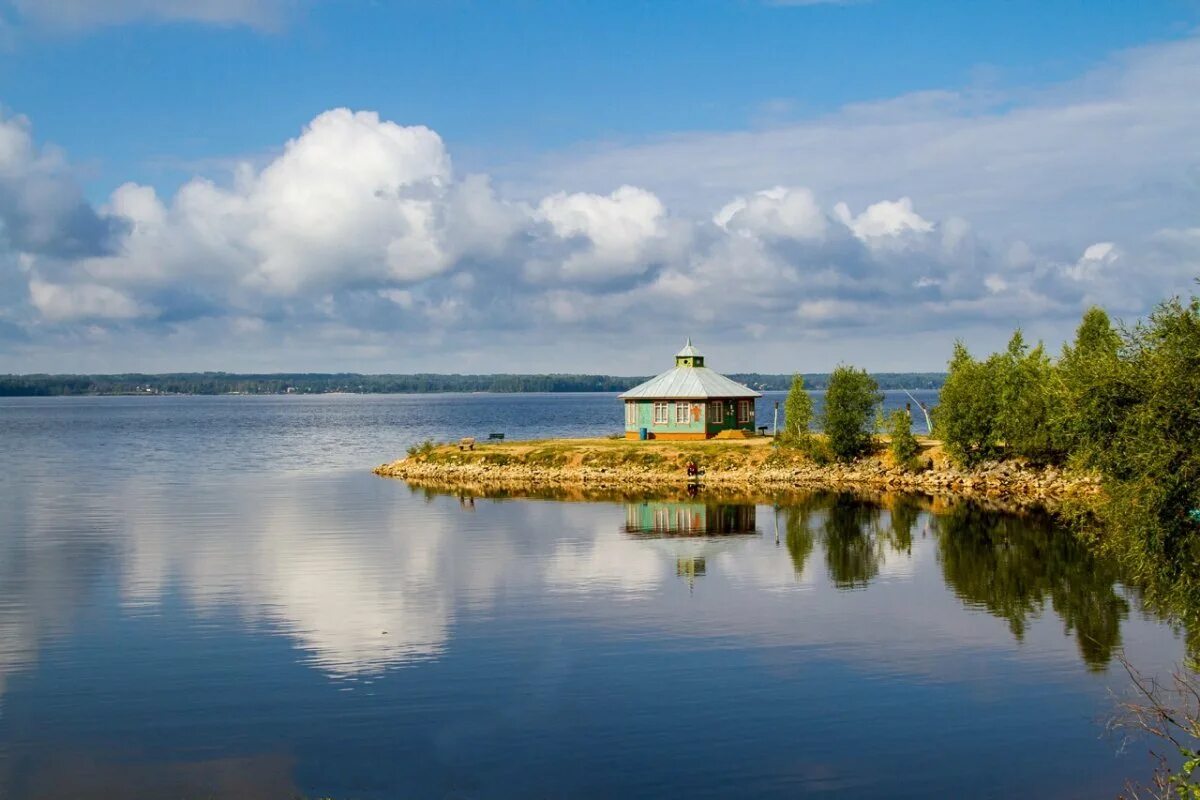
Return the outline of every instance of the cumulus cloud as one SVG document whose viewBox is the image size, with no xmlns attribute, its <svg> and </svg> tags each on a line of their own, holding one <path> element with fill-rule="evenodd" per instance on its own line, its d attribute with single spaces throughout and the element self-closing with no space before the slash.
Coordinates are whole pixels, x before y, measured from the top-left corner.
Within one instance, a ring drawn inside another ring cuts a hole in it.
<svg viewBox="0 0 1200 800">
<path fill-rule="evenodd" d="M 606 196 L 583 193 L 557 193 L 544 198 L 536 209 L 535 218 L 547 224 L 555 239 L 572 247 L 570 252 L 552 262 L 535 262 L 530 265 L 533 276 L 541 277 L 557 272 L 567 279 L 600 280 L 643 273 L 650 265 L 664 256 L 669 245 L 665 208 L 656 196 L 640 188 L 625 185 Z"/>
<path fill-rule="evenodd" d="M 14 250 L 58 256 L 76 256 L 104 252 L 119 227 L 112 221 L 101 218 L 84 200 L 62 153 L 51 147 L 38 148 L 33 141 L 30 122 L 24 116 L 6 117 L 0 115 L 0 244 Z"/>
<path fill-rule="evenodd" d="M 773 359 L 756 367 L 776 370 L 798 341 L 828 353 L 812 370 L 856 357 L 854 337 L 873 342 L 863 362 L 874 368 L 937 367 L 945 354 L 924 348 L 896 356 L 905 341 L 950 341 L 967 328 L 1022 326 L 1066 334 L 1084 307 L 1097 302 L 1125 316 L 1143 313 L 1160 297 L 1189 288 L 1200 267 L 1200 236 L 1195 213 L 1148 215 L 1139 205 L 1096 208 L 1085 237 L 1051 216 L 1014 181 L 1014 172 L 1041 172 L 1062 200 L 1070 182 L 1043 155 L 1064 133 L 1038 140 L 1047 125 L 1073 130 L 1078 116 L 1122 120 L 1105 104 L 1042 100 L 1023 116 L 975 118 L 958 109 L 945 121 L 947 97 L 897 100 L 905 108 L 860 107 L 803 130 L 746 135 L 754 150 L 770 144 L 770 136 L 800 136 L 846 167 L 851 180 L 830 190 L 824 165 L 809 161 L 808 176 L 744 185 L 757 177 L 752 161 L 736 189 L 701 202 L 708 189 L 682 201 L 655 164 L 643 182 L 616 179 L 630 164 L 615 165 L 603 187 L 588 178 L 533 194 L 496 187 L 487 175 L 457 175 L 444 141 L 430 128 L 401 125 L 370 112 L 335 109 L 318 115 L 266 163 L 240 165 L 229 176 L 195 177 L 166 198 L 149 186 L 125 183 L 96 208 L 85 202 L 64 154 L 35 142 L 27 119 L 0 119 L 0 353 L 44 369 L 39 355 L 110 333 L 143 350 L 210 353 L 213 368 L 236 368 L 254 353 L 254 368 L 465 369 L 579 369 L 578 347 L 592 347 L 589 370 L 649 371 L 658 361 L 628 361 L 631 346 L 688 332 L 735 353 L 750 344 Z M 1148 62 L 1179 75 L 1200 48 L 1179 43 L 1131 57 L 1104 90 L 1135 103 L 1148 93 Z M 706 157 L 696 140 L 656 145 L 668 161 L 690 153 L 692 186 L 722 185 L 725 159 Z M 1102 178 L 1113 186 L 1139 171 L 1089 140 L 1093 157 L 1112 162 L 1080 170 L 1085 187 Z M 871 183 L 851 158 L 875 139 L 881 119 L 895 136 Z M 1164 143 L 1152 164 L 1141 150 L 1131 156 L 1150 177 L 1187 159 Z M 987 212 L 1008 189 L 1004 210 L 1034 215 L 1014 237 Z M 1029 165 L 1017 168 L 1006 145 L 992 138 L 997 121 L 1025 143 Z M 997 174 L 949 180 L 968 150 Z M 940 137 L 948 124 L 960 138 L 940 139 L 936 160 L 910 129 Z M 1189 112 L 1175 109 L 1156 125 L 1166 132 Z M 823 139 L 828 125 L 836 126 L 843 151 Z M 776 172 L 787 173 L 794 162 L 776 151 Z M 928 166 L 929 173 L 896 172 L 899 163 Z M 1058 159 L 1078 159 L 1078 148 L 1063 148 Z"/>
<path fill-rule="evenodd" d="M 827 231 L 828 221 L 811 191 L 803 188 L 775 187 L 767 190 L 757 192 L 748 198 L 740 197 L 720 209 L 714 217 L 714 223 L 726 231 L 738 231 L 751 235 L 764 235 L 777 238 L 820 239 Z"/>
</svg>

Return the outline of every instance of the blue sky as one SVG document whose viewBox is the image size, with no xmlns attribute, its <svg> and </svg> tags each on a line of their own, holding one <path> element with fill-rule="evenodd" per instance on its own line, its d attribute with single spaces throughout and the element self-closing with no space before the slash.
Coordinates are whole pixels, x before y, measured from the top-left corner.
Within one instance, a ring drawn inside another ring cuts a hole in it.
<svg viewBox="0 0 1200 800">
<path fill-rule="evenodd" d="M 0 165 L 0 371 L 131 369 L 573 370 L 572 348 L 590 342 L 598 371 L 647 372 L 689 333 L 733 368 L 818 370 L 846 360 L 876 369 L 939 369 L 955 336 L 985 351 L 1018 324 L 1056 346 L 1090 302 L 1132 319 L 1200 273 L 1200 155 L 1195 147 L 1199 4 L 1193 0 L 1135 3 L 1059 2 L 551 2 L 215 0 L 202 9 L 181 0 L 0 0 L 0 108 L 14 146 Z"/>
</svg>

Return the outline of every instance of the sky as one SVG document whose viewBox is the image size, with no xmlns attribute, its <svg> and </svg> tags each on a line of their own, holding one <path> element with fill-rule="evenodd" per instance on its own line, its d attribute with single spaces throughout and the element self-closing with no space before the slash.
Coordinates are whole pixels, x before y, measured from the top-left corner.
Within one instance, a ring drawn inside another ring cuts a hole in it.
<svg viewBox="0 0 1200 800">
<path fill-rule="evenodd" d="M 1131 323 L 1168 296 L 1199 291 L 1200 231 L 1200 1 L 821 0 L 560 0 L 209 0 L 0 0 L 0 373 L 155 371 L 575 372 L 645 375 L 666 367 L 687 336 L 723 371 L 819 372 L 844 362 L 877 371 L 942 370 L 957 338 L 982 355 L 1002 346 L 1015 327 L 1056 352 L 1091 304 Z"/>
</svg>

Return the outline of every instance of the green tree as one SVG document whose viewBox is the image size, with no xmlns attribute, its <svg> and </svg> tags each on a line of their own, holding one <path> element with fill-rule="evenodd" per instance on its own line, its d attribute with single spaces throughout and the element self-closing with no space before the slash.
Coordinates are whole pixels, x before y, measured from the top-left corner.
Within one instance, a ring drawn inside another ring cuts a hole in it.
<svg viewBox="0 0 1200 800">
<path fill-rule="evenodd" d="M 999 440 L 998 421 L 998 397 L 991 369 L 974 359 L 961 341 L 956 341 L 948 369 L 947 379 L 939 393 L 939 402 L 933 411 L 934 433 L 940 438 L 955 461 L 964 466 L 969 466 L 996 455 Z"/>
<path fill-rule="evenodd" d="M 1193 599 L 1191 617 L 1200 620 L 1200 525 L 1192 514 L 1200 505 L 1200 375 L 1200 299 L 1193 297 L 1187 304 L 1175 298 L 1160 305 L 1147 320 L 1126 333 L 1122 371 L 1116 392 L 1123 403 L 1114 421 L 1115 433 L 1107 447 L 1100 448 L 1093 457 L 1105 476 L 1107 502 L 1102 514 L 1107 525 L 1106 539 L 1142 581 L 1169 586 Z"/>
<path fill-rule="evenodd" d="M 804 387 L 803 377 L 797 373 L 793 377 L 791 386 L 784 405 L 784 440 L 790 442 L 801 442 L 809 437 L 809 429 L 813 414 L 812 400 Z"/>
<path fill-rule="evenodd" d="M 873 422 L 875 409 L 883 399 L 876 382 L 866 371 L 840 364 L 831 375 L 822 416 L 822 425 L 835 458 L 844 461 L 849 461 L 870 451 L 873 441 Z"/>
<path fill-rule="evenodd" d="M 1058 382 L 1055 370 L 1041 343 L 1030 350 L 1019 328 L 1013 335 L 1005 351 L 989 358 L 985 366 L 997 394 L 997 416 L 995 428 L 1008 453 L 1044 463 L 1056 463 L 1064 459 L 1066 450 L 1059 427 L 1061 395 L 1057 390 Z"/>
<path fill-rule="evenodd" d="M 1113 328 L 1106 311 L 1093 306 L 1084 314 L 1073 344 L 1065 345 L 1057 366 L 1060 401 L 1056 426 L 1067 450 L 1078 465 L 1084 467 L 1096 467 L 1103 459 L 1105 451 L 1111 447 L 1122 419 L 1137 400 L 1137 392 L 1129 381 L 1128 371 L 1121 357 L 1122 342 L 1120 334 Z"/>
<path fill-rule="evenodd" d="M 914 466 L 916 457 L 919 451 L 919 445 L 911 430 L 911 418 L 909 412 L 904 409 L 895 409 L 886 419 L 886 428 L 890 441 L 890 449 L 894 464 L 898 467 L 910 469 Z"/>
</svg>

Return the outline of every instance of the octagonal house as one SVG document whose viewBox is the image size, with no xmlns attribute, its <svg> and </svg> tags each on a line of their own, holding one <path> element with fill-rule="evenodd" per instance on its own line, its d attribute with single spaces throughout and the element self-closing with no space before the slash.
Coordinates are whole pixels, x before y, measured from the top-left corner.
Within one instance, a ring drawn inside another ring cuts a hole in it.
<svg viewBox="0 0 1200 800">
<path fill-rule="evenodd" d="M 675 367 L 619 395 L 625 404 L 626 439 L 701 440 L 721 435 L 738 437 L 752 435 L 755 429 L 755 401 L 761 394 L 706 367 L 703 356 L 688 339 L 686 346 L 675 356 Z"/>
</svg>

